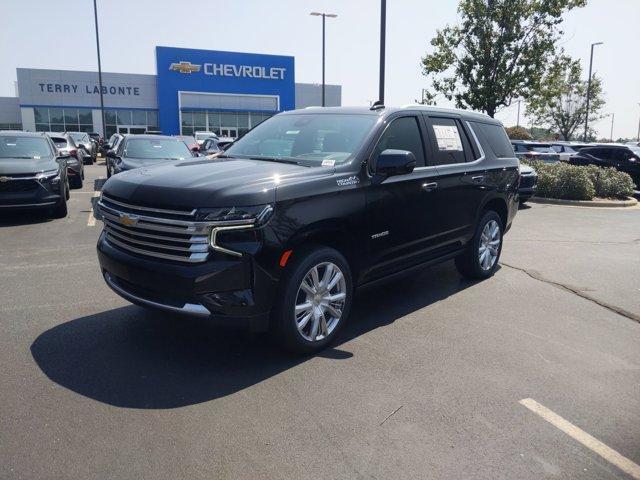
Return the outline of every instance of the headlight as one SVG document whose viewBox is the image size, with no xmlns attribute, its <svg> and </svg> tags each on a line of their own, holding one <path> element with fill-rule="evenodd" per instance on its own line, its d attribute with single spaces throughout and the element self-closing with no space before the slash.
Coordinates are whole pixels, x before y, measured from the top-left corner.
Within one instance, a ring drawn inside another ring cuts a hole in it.
<svg viewBox="0 0 640 480">
<path fill-rule="evenodd" d="M 244 252 L 223 247 L 220 243 L 220 234 L 228 233 L 231 234 L 251 234 L 251 230 L 261 226 L 267 223 L 273 213 L 274 209 L 271 204 L 247 207 L 227 207 L 212 209 L 201 210 L 199 213 L 199 219 L 213 223 L 210 233 L 210 246 L 213 250 L 235 256 L 241 257 Z M 235 239 L 230 242 L 240 247 L 244 244 L 251 243 L 255 245 L 255 238 L 256 231 L 253 230 L 253 235 L 249 238 L 238 238 L 234 235 L 230 235 Z"/>
<path fill-rule="evenodd" d="M 36 177 L 37 180 L 42 182 L 45 181 L 59 181 L 60 179 L 59 171 L 57 170 L 53 170 L 51 171 L 47 171 L 37 174 Z"/>
</svg>

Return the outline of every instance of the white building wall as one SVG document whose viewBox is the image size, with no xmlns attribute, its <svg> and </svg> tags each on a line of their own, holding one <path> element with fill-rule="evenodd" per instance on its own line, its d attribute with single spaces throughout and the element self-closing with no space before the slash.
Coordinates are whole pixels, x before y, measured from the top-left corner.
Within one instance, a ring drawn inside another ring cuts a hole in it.
<svg viewBox="0 0 640 480">
<path fill-rule="evenodd" d="M 92 115 L 93 131 L 99 133 L 102 137 L 104 133 L 103 127 L 101 110 L 99 109 L 92 109 Z"/>
</svg>

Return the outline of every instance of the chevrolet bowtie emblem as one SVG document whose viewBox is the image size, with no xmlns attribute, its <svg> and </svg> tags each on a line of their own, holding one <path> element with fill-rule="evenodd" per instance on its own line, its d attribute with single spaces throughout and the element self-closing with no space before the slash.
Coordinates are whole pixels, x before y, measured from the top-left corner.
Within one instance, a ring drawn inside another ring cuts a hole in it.
<svg viewBox="0 0 640 480">
<path fill-rule="evenodd" d="M 181 61 L 177 63 L 171 63 L 169 70 L 179 72 L 185 74 L 190 74 L 195 72 L 199 72 L 201 68 L 201 65 L 193 64 L 187 61 Z"/>
<path fill-rule="evenodd" d="M 2 183 L 7 182 L 11 180 L 11 178 L 6 176 L 0 176 L 0 183 Z"/>
<path fill-rule="evenodd" d="M 134 215 L 124 214 L 120 214 L 119 219 L 119 223 L 126 226 L 135 226 L 138 222 L 138 217 Z"/>
</svg>

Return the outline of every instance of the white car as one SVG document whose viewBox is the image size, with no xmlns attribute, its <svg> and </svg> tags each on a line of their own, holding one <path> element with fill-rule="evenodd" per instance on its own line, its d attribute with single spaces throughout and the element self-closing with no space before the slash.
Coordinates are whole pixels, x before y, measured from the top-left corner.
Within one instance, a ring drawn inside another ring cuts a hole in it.
<svg viewBox="0 0 640 480">
<path fill-rule="evenodd" d="M 202 145 L 203 142 L 208 138 L 218 138 L 218 137 L 215 133 L 206 131 L 196 131 L 195 133 L 194 131 L 194 136 L 198 145 Z"/>
</svg>

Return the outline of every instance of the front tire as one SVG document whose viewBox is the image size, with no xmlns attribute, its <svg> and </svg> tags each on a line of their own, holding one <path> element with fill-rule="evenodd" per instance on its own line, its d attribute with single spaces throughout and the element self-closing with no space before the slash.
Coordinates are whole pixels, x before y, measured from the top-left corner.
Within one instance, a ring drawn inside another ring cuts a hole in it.
<svg viewBox="0 0 640 480">
<path fill-rule="evenodd" d="M 485 211 L 482 217 L 476 228 L 475 234 L 464 253 L 455 259 L 455 263 L 458 270 L 464 277 L 475 279 L 482 279 L 487 278 L 493 275 L 497 269 L 502 247 L 503 231 L 502 221 L 499 215 L 494 211 Z"/>
<path fill-rule="evenodd" d="M 307 354 L 322 350 L 335 339 L 347 320 L 351 307 L 353 292 L 352 278 L 349 266 L 344 256 L 334 249 L 327 247 L 308 247 L 296 251 L 283 277 L 281 294 L 272 316 L 272 333 L 277 341 L 290 351 Z"/>
</svg>

